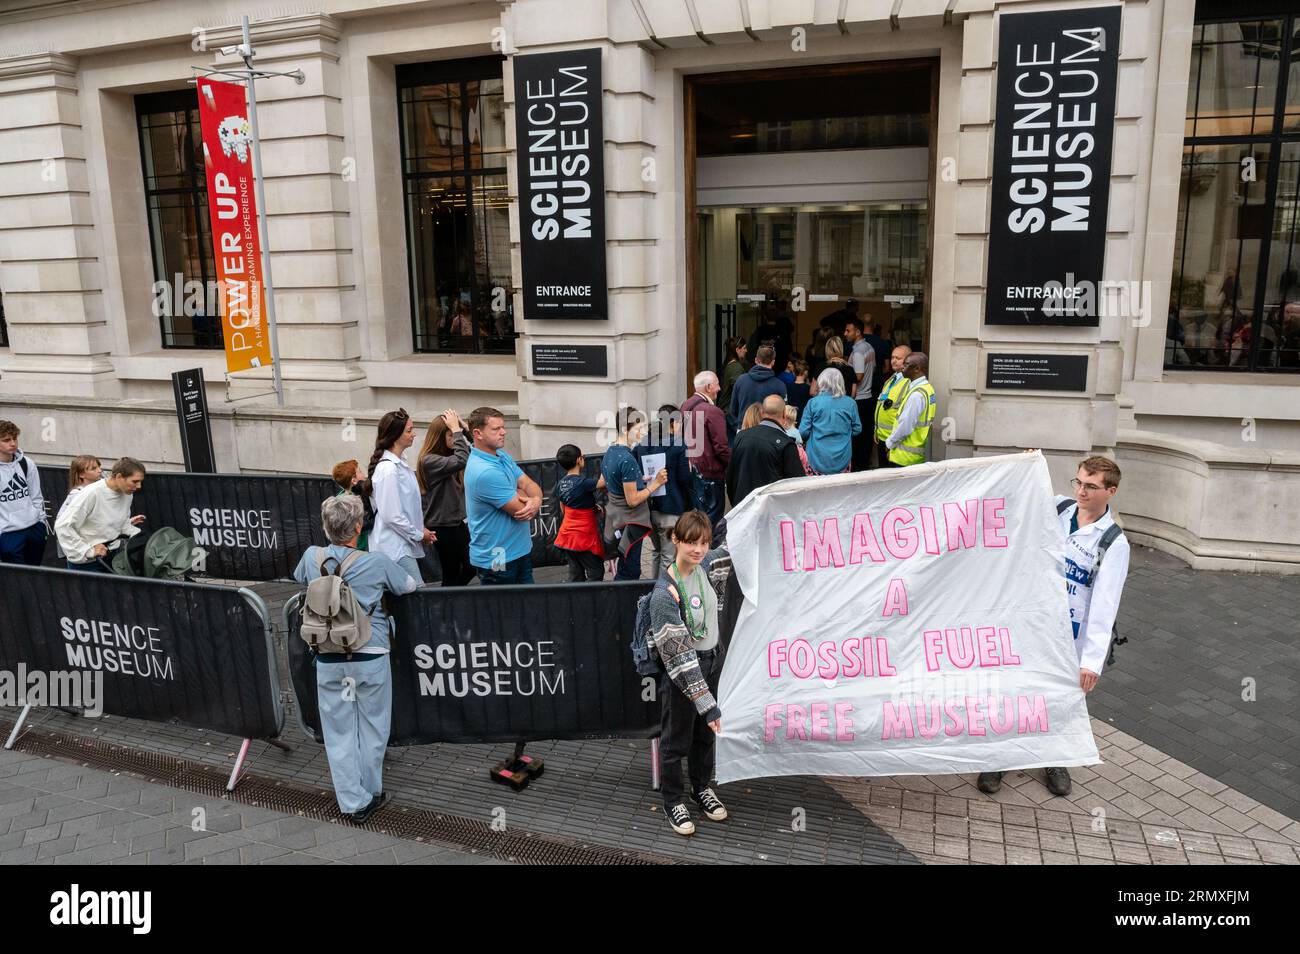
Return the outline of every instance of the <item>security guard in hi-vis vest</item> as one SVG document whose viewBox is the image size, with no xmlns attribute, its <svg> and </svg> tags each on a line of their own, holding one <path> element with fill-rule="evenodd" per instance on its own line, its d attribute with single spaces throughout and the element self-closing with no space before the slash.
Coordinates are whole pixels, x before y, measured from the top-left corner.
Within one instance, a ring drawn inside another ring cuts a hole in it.
<svg viewBox="0 0 1300 954">
<path fill-rule="evenodd" d="M 925 462 L 925 446 L 937 408 L 937 395 L 927 379 L 928 359 L 923 352 L 913 352 L 904 360 L 903 373 L 907 381 L 898 417 L 891 432 L 885 441 L 888 452 L 888 466 L 901 467 Z"/>
<path fill-rule="evenodd" d="M 884 443 L 894 429 L 901 407 L 901 402 L 909 382 L 903 374 L 904 360 L 912 353 L 911 348 L 905 345 L 900 345 L 891 352 L 890 363 L 893 374 L 890 378 L 883 382 L 876 401 L 874 416 L 875 429 L 873 437 L 877 468 L 888 466 L 888 451 Z"/>
</svg>

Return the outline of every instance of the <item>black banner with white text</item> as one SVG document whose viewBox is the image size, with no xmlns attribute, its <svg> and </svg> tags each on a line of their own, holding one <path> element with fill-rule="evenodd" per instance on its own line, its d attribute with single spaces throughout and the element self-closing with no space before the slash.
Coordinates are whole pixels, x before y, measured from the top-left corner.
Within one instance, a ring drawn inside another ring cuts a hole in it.
<svg viewBox="0 0 1300 954">
<path fill-rule="evenodd" d="M 0 614 L 0 671 L 16 672 L 21 664 L 27 673 L 60 674 L 60 678 L 102 679 L 102 695 L 96 703 L 106 714 L 162 722 L 174 722 L 245 738 L 272 738 L 281 734 L 284 718 L 274 654 L 264 609 L 251 593 L 223 586 L 127 578 L 114 575 L 0 564 L 0 585 L 6 606 Z"/>
<path fill-rule="evenodd" d="M 390 745 L 598 738 L 645 738 L 658 729 L 657 686 L 644 680 L 632 666 L 630 644 L 638 597 L 650 589 L 650 582 L 632 582 L 494 587 L 432 588 L 389 600 L 396 630 L 392 645 L 393 701 Z M 308 733 L 320 733 L 315 668 L 310 652 L 298 633 L 300 619 L 294 613 L 288 621 L 289 664 L 301 719 Z"/>
<path fill-rule="evenodd" d="M 1000 14 L 992 188 L 985 321 L 989 324 L 1095 326 L 1099 325 L 1108 210 L 1120 32 L 1120 6 Z"/>
<path fill-rule="evenodd" d="M 525 319 L 605 319 L 609 318 L 605 241 L 601 50 L 595 48 L 512 56 L 518 175 L 521 260 Z"/>
</svg>

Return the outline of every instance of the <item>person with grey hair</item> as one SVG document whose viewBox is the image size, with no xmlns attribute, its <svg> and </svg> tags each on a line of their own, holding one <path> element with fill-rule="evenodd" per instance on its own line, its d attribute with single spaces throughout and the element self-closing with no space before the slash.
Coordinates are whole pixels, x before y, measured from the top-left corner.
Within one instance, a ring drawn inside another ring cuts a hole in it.
<svg viewBox="0 0 1300 954">
<path fill-rule="evenodd" d="M 703 370 L 696 375 L 694 381 L 695 393 L 680 407 L 688 462 L 713 487 L 711 506 L 706 512 L 715 527 L 724 515 L 726 494 L 725 479 L 732 454 L 726 414 L 719 404 L 720 385 L 718 377 L 713 371 Z"/>
<path fill-rule="evenodd" d="M 848 471 L 852 460 L 852 439 L 864 430 L 857 402 L 846 394 L 844 377 L 839 369 L 832 365 L 823 370 L 817 378 L 818 393 L 808 402 L 799 431 L 804 440 L 805 450 L 810 467 L 817 474 L 833 474 Z"/>
<path fill-rule="evenodd" d="M 307 548 L 293 574 L 303 585 L 329 572 L 341 576 L 370 620 L 371 640 L 353 654 L 317 653 L 315 657 L 320 722 L 338 806 L 347 819 L 363 823 L 388 800 L 382 786 L 383 759 L 390 732 L 392 700 L 390 660 L 392 626 L 382 604 L 384 594 L 405 595 L 420 586 L 420 580 L 383 553 L 362 551 L 356 548 L 364 520 L 364 507 L 358 496 L 347 494 L 326 499 L 321 506 L 322 525 L 330 545 Z"/>
</svg>

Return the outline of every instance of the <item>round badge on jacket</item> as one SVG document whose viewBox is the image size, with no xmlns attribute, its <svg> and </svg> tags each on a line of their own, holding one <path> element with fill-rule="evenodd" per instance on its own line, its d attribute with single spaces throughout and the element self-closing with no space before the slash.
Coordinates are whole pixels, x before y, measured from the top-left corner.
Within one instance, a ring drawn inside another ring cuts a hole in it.
<svg viewBox="0 0 1300 954">
<path fill-rule="evenodd" d="M 700 609 L 702 606 L 702 598 L 698 595 L 692 595 L 690 598 L 690 604 L 692 609 Z"/>
</svg>

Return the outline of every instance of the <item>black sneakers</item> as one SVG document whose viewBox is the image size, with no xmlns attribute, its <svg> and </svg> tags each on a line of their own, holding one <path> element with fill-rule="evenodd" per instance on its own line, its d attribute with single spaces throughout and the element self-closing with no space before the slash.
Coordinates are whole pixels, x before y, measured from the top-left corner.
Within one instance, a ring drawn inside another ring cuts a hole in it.
<svg viewBox="0 0 1300 954">
<path fill-rule="evenodd" d="M 1060 796 L 1065 796 L 1070 793 L 1072 784 L 1067 768 L 1046 768 L 1046 786 L 1053 795 Z M 994 794 L 1000 790 L 1004 772 L 985 772 L 978 775 L 977 786 L 979 790 L 988 794 Z"/>
<path fill-rule="evenodd" d="M 678 803 L 666 809 L 665 813 L 670 825 L 676 833 L 685 836 L 691 835 L 695 832 L 696 828 L 684 803 Z"/>
<path fill-rule="evenodd" d="M 694 801 L 698 804 L 707 818 L 712 821 L 721 821 L 728 818 L 728 812 L 711 788 L 705 788 L 693 796 Z"/>
<path fill-rule="evenodd" d="M 1071 779 L 1067 769 L 1062 767 L 1046 768 L 1046 786 L 1051 793 L 1056 796 L 1065 796 L 1070 793 L 1072 786 Z"/>
<path fill-rule="evenodd" d="M 381 792 L 373 797 L 370 803 L 357 811 L 345 816 L 351 821 L 356 824 L 363 824 L 388 801 L 389 797 L 386 792 Z"/>
</svg>

